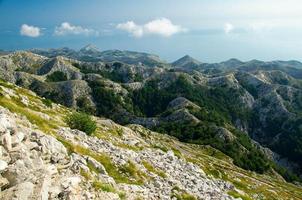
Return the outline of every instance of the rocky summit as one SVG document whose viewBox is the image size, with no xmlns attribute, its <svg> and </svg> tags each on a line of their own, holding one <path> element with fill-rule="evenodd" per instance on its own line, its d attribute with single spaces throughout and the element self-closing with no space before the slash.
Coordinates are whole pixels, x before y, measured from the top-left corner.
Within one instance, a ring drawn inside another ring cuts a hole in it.
<svg viewBox="0 0 302 200">
<path fill-rule="evenodd" d="M 294 61 L 276 61 L 270 62 L 254 61 L 244 62 L 234 59 L 219 63 L 203 63 L 187 56 L 173 63 L 167 63 L 155 55 L 128 51 L 101 51 L 93 45 L 89 45 L 79 51 L 72 50 L 68 48 L 14 52 L 8 52 L 0 56 L 0 199 L 8 200 L 13 199 L 123 199 L 136 200 L 143 199 L 204 200 L 255 199 L 302 199 L 301 174 L 301 125 L 302 101 L 301 63 Z"/>
</svg>

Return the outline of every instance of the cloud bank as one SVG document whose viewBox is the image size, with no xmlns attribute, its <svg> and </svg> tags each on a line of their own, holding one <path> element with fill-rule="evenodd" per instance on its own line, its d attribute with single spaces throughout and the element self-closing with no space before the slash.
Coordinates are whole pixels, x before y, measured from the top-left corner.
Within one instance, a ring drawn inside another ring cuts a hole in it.
<svg viewBox="0 0 302 200">
<path fill-rule="evenodd" d="M 157 35 L 165 37 L 169 37 L 175 34 L 186 31 L 187 30 L 179 25 L 174 25 L 169 19 L 165 18 L 159 18 L 142 25 L 139 25 L 132 21 L 128 21 L 124 23 L 121 23 L 116 26 L 116 28 L 127 32 L 131 34 L 132 36 L 137 37 L 142 37 L 145 35 Z"/>
<path fill-rule="evenodd" d="M 76 26 L 71 24 L 67 22 L 63 22 L 61 25 L 55 28 L 54 35 L 58 36 L 75 35 L 95 36 L 97 36 L 99 35 L 99 32 L 93 29 L 84 28 L 81 26 Z"/>
<path fill-rule="evenodd" d="M 41 34 L 41 29 L 38 27 L 32 26 L 25 24 L 23 24 L 20 29 L 20 33 L 22 36 L 33 37 L 39 37 Z"/>
</svg>

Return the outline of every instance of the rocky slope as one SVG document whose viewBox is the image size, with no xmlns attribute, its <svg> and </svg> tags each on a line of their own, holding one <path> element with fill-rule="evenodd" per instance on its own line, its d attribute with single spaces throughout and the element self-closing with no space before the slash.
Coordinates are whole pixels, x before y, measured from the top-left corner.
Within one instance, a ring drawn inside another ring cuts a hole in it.
<svg viewBox="0 0 302 200">
<path fill-rule="evenodd" d="M 80 131 L 68 129 L 63 119 L 72 110 L 53 103 L 49 104 L 46 100 L 29 91 L 0 80 L 0 131 L 1 136 L 0 155 L 0 174 L 1 199 L 235 199 L 302 199 L 302 188 L 285 182 L 279 175 L 273 173 L 262 175 L 243 170 L 233 165 L 231 159 L 220 152 L 208 146 L 192 145 L 179 142 L 175 138 L 153 132 L 138 125 L 121 126 L 108 119 L 96 118 L 98 129 L 91 137 Z M 175 108 L 191 104 L 181 99 L 171 104 Z"/>
<path fill-rule="evenodd" d="M 269 159 L 301 176 L 302 169 L 301 156 L 301 148 L 302 134 L 300 129 L 302 108 L 302 82 L 300 78 L 302 64 L 296 61 L 282 61 L 264 62 L 255 60 L 247 62 L 231 59 L 224 62 L 211 64 L 201 63 L 190 57 L 186 56 L 170 65 L 162 61 L 156 56 L 144 53 L 121 51 L 107 51 L 103 52 L 90 45 L 78 51 L 67 49 L 35 50 L 31 51 L 42 55 L 34 54 L 26 51 L 14 52 L 0 57 L 0 78 L 31 90 L 42 96 L 69 107 L 99 116 L 105 116 L 125 125 L 133 123 L 142 125 L 156 131 L 173 135 L 182 141 L 201 144 L 208 144 L 222 151 L 233 158 L 238 166 L 261 173 L 273 170 Z M 293 181 L 298 179 L 290 177 L 283 171 L 273 167 L 288 180 Z"/>
</svg>

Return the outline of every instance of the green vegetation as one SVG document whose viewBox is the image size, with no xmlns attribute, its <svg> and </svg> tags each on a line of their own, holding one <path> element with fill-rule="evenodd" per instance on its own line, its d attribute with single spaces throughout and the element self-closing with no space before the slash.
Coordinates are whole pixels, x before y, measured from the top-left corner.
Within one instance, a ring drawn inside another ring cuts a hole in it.
<svg viewBox="0 0 302 200">
<path fill-rule="evenodd" d="M 163 178 L 166 178 L 166 174 L 161 170 L 155 169 L 150 163 L 146 161 L 142 161 L 142 163 L 144 166 L 148 171 L 158 175 L 159 176 Z"/>
<path fill-rule="evenodd" d="M 49 82 L 55 82 L 66 81 L 67 79 L 67 77 L 65 73 L 60 71 L 56 71 L 51 74 L 46 76 L 46 81 Z"/>
<path fill-rule="evenodd" d="M 237 192 L 233 190 L 231 191 L 229 191 L 228 194 L 233 197 L 236 198 L 241 198 L 243 200 L 253 200 L 249 197 L 244 195 L 242 195 Z"/>
<path fill-rule="evenodd" d="M 77 103 L 78 111 L 83 112 L 90 114 L 93 114 L 91 115 L 95 114 L 96 110 L 94 107 L 95 106 L 92 106 L 91 102 L 87 97 L 83 96 L 78 98 L 77 99 Z"/>
<path fill-rule="evenodd" d="M 52 108 L 52 101 L 49 99 L 43 98 L 42 101 L 43 104 L 50 108 Z"/>
<path fill-rule="evenodd" d="M 135 182 L 133 183 L 140 185 L 144 183 L 144 179 L 148 178 L 147 177 L 147 175 L 140 171 L 133 162 L 129 161 L 128 162 L 128 163 L 120 167 L 120 171 L 124 174 L 129 175 L 127 176 Z"/>
<path fill-rule="evenodd" d="M 93 185 L 93 187 L 97 190 L 103 190 L 101 191 L 116 193 L 116 189 L 112 186 L 110 184 L 106 184 L 102 183 L 99 181 L 94 181 L 92 185 Z"/>
<path fill-rule="evenodd" d="M 176 137 L 182 141 L 192 143 L 210 145 L 218 149 L 233 158 L 235 164 L 243 168 L 258 172 L 263 173 L 270 168 L 270 163 L 260 151 L 253 146 L 248 136 L 234 128 L 230 130 L 237 138 L 233 141 L 223 141 L 216 137 L 217 133 L 217 126 L 226 127 L 230 128 L 232 123 L 232 119 L 241 119 L 246 122 L 251 116 L 250 111 L 242 109 L 241 104 L 238 100 L 243 91 L 231 89 L 224 86 L 218 87 L 214 89 L 210 89 L 202 86 L 195 86 L 187 80 L 185 76 L 181 75 L 176 81 L 166 88 L 159 89 L 157 85 L 157 80 L 150 80 L 141 90 L 133 91 L 132 98 L 135 114 L 150 117 L 168 115 L 166 110 L 168 103 L 177 97 L 181 96 L 186 98 L 200 106 L 202 110 L 191 110 L 191 113 L 201 121 L 198 123 L 163 123 L 159 126 L 155 127 L 154 130 L 162 133 L 166 133 Z M 246 153 L 243 148 L 248 149 Z"/>
<path fill-rule="evenodd" d="M 112 111 L 116 109 L 121 105 L 123 104 L 121 97 L 113 92 L 112 90 L 106 89 L 102 81 L 99 81 L 95 82 L 90 82 L 89 85 L 92 89 L 92 94 L 97 105 L 97 114 L 100 115 L 109 116 Z"/>
<path fill-rule="evenodd" d="M 197 198 L 190 194 L 185 191 L 181 190 L 179 187 L 176 186 L 172 188 L 172 193 L 171 198 L 176 198 L 178 200 L 197 200 Z"/>
<path fill-rule="evenodd" d="M 5 98 L 5 97 L 0 95 L 0 104 L 10 110 L 11 112 L 23 115 L 24 116 L 32 123 L 38 126 L 40 130 L 45 131 L 46 133 L 50 132 L 54 129 L 57 128 L 57 124 L 53 121 L 51 119 L 51 121 L 41 118 L 38 113 L 36 113 L 30 109 L 28 109 L 21 104 L 16 99 L 14 100 Z"/>
<path fill-rule="evenodd" d="M 92 118 L 92 117 L 84 113 L 73 112 L 73 113 L 67 116 L 66 118 L 66 122 L 69 126 L 69 127 L 73 129 L 77 129 L 84 132 L 89 135 L 91 135 L 96 129 L 97 128 L 96 123 Z"/>
</svg>

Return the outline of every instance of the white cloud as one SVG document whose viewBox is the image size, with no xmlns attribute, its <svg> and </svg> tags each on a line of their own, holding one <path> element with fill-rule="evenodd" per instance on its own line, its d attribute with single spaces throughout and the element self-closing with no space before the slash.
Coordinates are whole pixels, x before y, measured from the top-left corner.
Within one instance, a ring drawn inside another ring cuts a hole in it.
<svg viewBox="0 0 302 200">
<path fill-rule="evenodd" d="M 231 33 L 234 29 L 234 25 L 230 23 L 225 23 L 224 28 L 224 32 L 227 34 Z"/>
<path fill-rule="evenodd" d="M 151 21 L 144 25 L 144 28 L 147 33 L 162 35 L 163 36 L 168 37 L 174 34 L 185 31 L 185 29 L 178 25 L 174 25 L 169 19 L 165 18 L 160 18 L 162 19 L 158 19 Z"/>
<path fill-rule="evenodd" d="M 63 22 L 60 26 L 55 28 L 54 35 L 60 36 L 71 35 L 84 35 L 88 36 L 92 35 L 97 36 L 99 35 L 99 32 L 93 29 L 84 28 L 80 26 L 76 26 L 71 24 L 67 22 Z"/>
<path fill-rule="evenodd" d="M 41 34 L 41 29 L 38 27 L 31 26 L 26 24 L 24 24 L 21 26 L 20 33 L 21 35 L 31 37 L 39 37 Z"/>
<path fill-rule="evenodd" d="M 118 29 L 123 30 L 128 32 L 134 36 L 137 37 L 142 37 L 144 33 L 143 27 L 138 25 L 132 21 L 127 21 L 129 22 L 119 24 L 115 27 Z"/>
<path fill-rule="evenodd" d="M 117 25 L 116 28 L 122 30 L 126 31 L 135 37 L 141 37 L 148 34 L 152 35 L 157 35 L 167 37 L 169 37 L 175 34 L 186 31 L 186 29 L 178 25 L 174 25 L 169 19 L 165 18 L 159 18 L 161 19 L 156 19 L 142 25 L 139 25 L 132 21 L 130 21 L 123 23 Z"/>
</svg>

